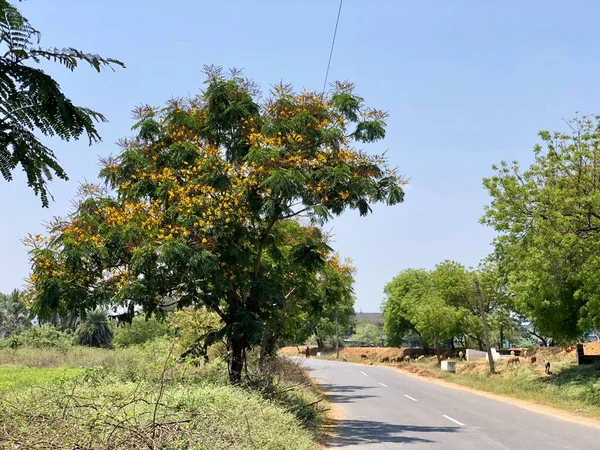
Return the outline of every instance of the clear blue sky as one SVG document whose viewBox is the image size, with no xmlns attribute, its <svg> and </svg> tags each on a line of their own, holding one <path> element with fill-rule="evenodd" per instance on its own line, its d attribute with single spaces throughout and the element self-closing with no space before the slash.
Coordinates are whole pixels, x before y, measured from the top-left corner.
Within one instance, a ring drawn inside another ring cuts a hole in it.
<svg viewBox="0 0 600 450">
<path fill-rule="evenodd" d="M 474 266 L 489 252 L 494 233 L 477 223 L 488 197 L 481 187 L 481 177 L 491 174 L 491 165 L 503 159 L 529 162 L 538 129 L 564 129 L 562 121 L 577 112 L 600 113 L 600 62 L 596 31 L 600 1 L 528 0 L 437 0 L 387 1 L 345 0 L 329 79 L 352 79 L 369 105 L 390 111 L 387 139 L 369 150 L 387 151 L 391 161 L 410 179 L 405 203 L 394 207 L 376 207 L 373 215 L 363 219 L 351 212 L 329 224 L 335 235 L 334 245 L 342 255 L 352 257 L 359 271 L 356 277 L 357 310 L 379 311 L 385 284 L 401 270 L 410 267 L 430 268 L 446 258 Z M 21 286 L 29 268 L 26 252 L 20 241 L 28 232 L 42 232 L 42 222 L 67 212 L 80 180 L 96 178 L 98 157 L 117 152 L 114 141 L 130 134 L 132 107 L 144 103 L 159 105 L 170 97 L 195 93 L 203 84 L 202 68 L 206 63 L 240 68 L 266 88 L 281 80 L 318 91 L 322 87 L 338 0 L 205 1 L 109 0 L 98 1 L 34 0 L 16 4 L 42 33 L 42 46 L 70 46 L 123 60 L 128 69 L 99 75 L 85 67 L 72 74 L 65 69 L 46 66 L 75 103 L 103 112 L 111 122 L 100 126 L 103 143 L 90 148 L 83 142 L 52 144 L 71 181 L 54 181 L 50 188 L 56 200 L 45 210 L 19 174 L 11 184 L 0 180 L 3 210 L 0 222 L 0 292 Z"/>
</svg>

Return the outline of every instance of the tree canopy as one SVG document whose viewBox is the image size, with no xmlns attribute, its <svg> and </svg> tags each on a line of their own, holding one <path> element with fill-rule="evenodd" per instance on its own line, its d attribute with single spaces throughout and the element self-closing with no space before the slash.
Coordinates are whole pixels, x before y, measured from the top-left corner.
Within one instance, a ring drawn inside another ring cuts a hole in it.
<svg viewBox="0 0 600 450">
<path fill-rule="evenodd" d="M 6 337 L 14 334 L 18 332 L 23 328 L 28 328 L 31 324 L 29 320 L 29 312 L 20 292 L 15 289 L 9 295 L 0 293 L 0 338 Z"/>
<path fill-rule="evenodd" d="M 377 345 L 381 343 L 381 333 L 379 329 L 375 324 L 368 323 L 357 324 L 355 332 L 351 337 L 352 340 L 357 342 L 361 344 L 373 345 Z"/>
<path fill-rule="evenodd" d="M 33 67 L 25 63 L 36 64 L 46 60 L 60 64 L 73 71 L 81 61 L 87 63 L 97 71 L 116 66 L 124 67 L 123 63 L 117 60 L 83 52 L 73 48 L 56 49 L 39 47 L 41 35 L 16 8 L 5 0 L 0 0 L 0 50 L 0 99 L 0 172 L 6 181 L 12 180 L 12 172 L 20 165 L 26 174 L 28 184 L 41 199 L 43 206 L 48 206 L 48 192 L 46 184 L 54 176 L 63 179 L 68 179 L 53 151 L 41 142 L 36 133 L 48 136 L 57 136 L 64 140 L 78 139 L 81 135 L 86 134 L 90 144 L 101 140 L 94 123 L 107 121 L 103 115 L 87 108 L 75 106 L 64 94 L 55 80 L 38 67 Z"/>
<path fill-rule="evenodd" d="M 506 162 L 494 167 L 496 174 L 484 180 L 484 186 L 493 198 L 482 220 L 500 233 L 495 242 L 495 248 L 500 267 L 507 280 L 516 310 L 530 319 L 541 334 L 551 336 L 556 343 L 574 341 L 592 327 L 600 327 L 600 257 L 597 250 L 600 243 L 600 116 L 592 117 L 578 117 L 567 122 L 569 132 L 540 132 L 541 143 L 534 147 L 534 162 L 524 171 L 516 161 L 510 164 Z"/>
<path fill-rule="evenodd" d="M 278 84 L 262 102 L 255 85 L 235 71 L 228 75 L 216 68 L 207 68 L 207 87 L 198 97 L 171 100 L 164 109 L 147 106 L 136 109 L 138 136 L 120 141 L 120 155 L 105 160 L 101 175 L 108 187 L 84 185 L 77 205 L 68 217 L 50 224 L 48 236 L 32 236 L 29 240 L 33 265 L 29 292 L 35 313 L 45 317 L 53 311 L 91 310 L 102 304 L 141 305 L 147 313 L 161 313 L 164 298 L 176 298 L 178 306 L 201 305 L 218 314 L 224 324 L 210 339 L 225 338 L 231 347 L 231 376 L 235 382 L 241 377 L 246 350 L 259 342 L 266 325 L 275 321 L 289 297 L 290 279 L 323 270 L 332 251 L 316 230 L 317 225 L 350 208 L 366 216 L 375 201 L 392 205 L 403 201 L 402 178 L 378 155 L 370 155 L 354 146 L 382 139 L 385 134 L 385 113 L 367 107 L 353 91 L 352 83 L 336 83 L 330 94 L 296 91 L 290 86 Z M 295 243 L 287 244 L 281 229 L 289 220 L 296 220 L 306 230 Z"/>
<path fill-rule="evenodd" d="M 483 348 L 484 340 L 481 316 L 474 286 L 475 276 L 480 281 L 483 307 L 495 341 L 501 344 L 503 334 L 509 335 L 516 324 L 510 320 L 510 307 L 509 298 L 496 265 L 488 262 L 475 271 L 467 269 L 455 261 L 444 261 L 436 266 L 434 270 L 412 269 L 404 270 L 385 286 L 386 299 L 383 306 L 385 320 L 384 324 L 388 340 L 391 345 L 400 345 L 407 334 L 414 333 L 419 336 L 424 347 L 434 346 L 439 357 L 442 344 L 449 340 L 460 340 L 466 347 L 470 341 Z"/>
</svg>

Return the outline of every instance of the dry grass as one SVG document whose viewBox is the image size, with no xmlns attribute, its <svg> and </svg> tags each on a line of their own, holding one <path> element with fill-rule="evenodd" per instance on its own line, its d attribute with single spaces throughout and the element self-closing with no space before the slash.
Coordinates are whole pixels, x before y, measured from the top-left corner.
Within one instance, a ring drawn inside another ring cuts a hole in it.
<svg viewBox="0 0 600 450">
<path fill-rule="evenodd" d="M 227 380 L 227 368 L 224 362 L 218 359 L 200 367 L 178 362 L 173 357 L 165 367 L 169 347 L 168 343 L 155 342 L 147 346 L 113 350 L 100 350 L 74 347 L 65 350 L 43 349 L 21 349 L 0 351 L 0 448 L 14 449 L 41 448 L 135 449 L 140 448 L 214 448 L 225 449 L 252 448 L 306 450 L 316 448 L 323 415 L 326 407 L 304 371 L 292 362 L 282 361 L 274 364 L 272 381 L 249 380 L 245 386 L 230 386 Z"/>
</svg>

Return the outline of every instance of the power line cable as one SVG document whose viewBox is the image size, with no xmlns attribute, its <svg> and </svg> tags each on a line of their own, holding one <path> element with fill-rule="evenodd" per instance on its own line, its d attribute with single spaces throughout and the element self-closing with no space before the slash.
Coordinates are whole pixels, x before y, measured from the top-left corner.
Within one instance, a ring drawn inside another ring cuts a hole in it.
<svg viewBox="0 0 600 450">
<path fill-rule="evenodd" d="M 330 69 L 331 62 L 335 43 L 340 16 L 342 8 L 343 0 L 340 0 L 337 16 L 334 32 L 331 46 L 329 58 L 323 87 L 323 91 L 322 94 L 324 94 Z"/>
</svg>

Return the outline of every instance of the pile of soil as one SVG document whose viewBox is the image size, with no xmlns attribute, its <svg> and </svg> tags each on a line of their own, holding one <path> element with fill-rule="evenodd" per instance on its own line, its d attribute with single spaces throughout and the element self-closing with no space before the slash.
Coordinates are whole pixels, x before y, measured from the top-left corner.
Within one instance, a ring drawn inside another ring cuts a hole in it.
<svg viewBox="0 0 600 450">
<path fill-rule="evenodd" d="M 584 354 L 595 355 L 600 355 L 600 341 L 596 341 L 598 342 L 588 343 L 584 344 Z"/>
<path fill-rule="evenodd" d="M 377 347 L 346 347 L 340 349 L 340 356 L 344 356 L 350 360 L 360 360 L 362 355 L 366 355 L 369 362 L 379 362 L 384 358 L 399 358 L 403 359 L 406 356 L 410 356 L 412 360 L 422 355 L 429 357 L 433 357 L 433 348 L 427 354 L 424 349 L 420 348 Z M 300 345 L 300 354 L 295 346 L 281 348 L 278 354 L 288 356 L 304 356 L 304 351 L 306 347 Z M 456 358 L 457 353 L 462 349 L 443 349 L 442 356 L 448 358 Z M 319 351 L 317 347 L 311 347 L 310 352 L 312 356 L 316 356 L 317 352 Z M 336 350 L 328 348 L 322 352 L 329 354 Z"/>
</svg>

